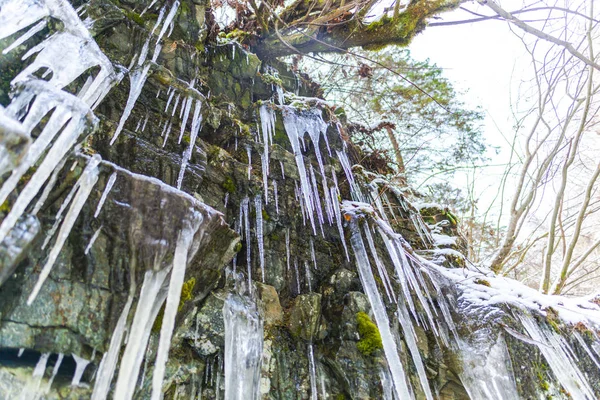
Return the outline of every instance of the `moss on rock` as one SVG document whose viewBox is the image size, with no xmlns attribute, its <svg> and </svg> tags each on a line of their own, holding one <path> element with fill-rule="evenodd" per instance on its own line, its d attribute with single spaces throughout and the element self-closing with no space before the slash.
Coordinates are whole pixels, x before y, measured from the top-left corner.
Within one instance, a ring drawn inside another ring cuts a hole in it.
<svg viewBox="0 0 600 400">
<path fill-rule="evenodd" d="M 376 325 L 365 312 L 359 312 L 356 314 L 357 326 L 360 337 L 360 339 L 357 344 L 358 349 L 364 356 L 369 356 L 376 351 L 383 348 L 382 341 L 378 327 Z"/>
</svg>

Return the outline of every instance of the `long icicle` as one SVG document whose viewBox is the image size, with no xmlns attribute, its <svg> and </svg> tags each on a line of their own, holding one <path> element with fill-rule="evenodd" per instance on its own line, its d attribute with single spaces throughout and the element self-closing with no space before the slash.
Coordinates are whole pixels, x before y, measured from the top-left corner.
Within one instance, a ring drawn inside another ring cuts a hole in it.
<svg viewBox="0 0 600 400">
<path fill-rule="evenodd" d="M 203 220 L 201 214 L 197 213 L 186 225 L 179 234 L 175 250 L 168 292 L 161 329 L 152 383 L 152 400 L 160 400 L 162 396 L 162 385 L 172 337 L 175 324 L 176 315 L 178 310 L 188 259 L 188 253 L 194 237 Z"/>
<path fill-rule="evenodd" d="M 357 267 L 363 288 L 370 302 L 382 339 L 384 351 L 391 373 L 396 393 L 399 399 L 413 399 L 408 386 L 406 376 L 398 354 L 397 346 L 390 328 L 390 324 L 385 307 L 381 298 L 372 272 L 367 253 L 361 234 L 359 226 L 355 216 L 353 216 L 349 224 L 351 235 L 351 245 L 354 251 L 357 263 Z"/>
<path fill-rule="evenodd" d="M 27 305 L 31 305 L 37 296 L 44 282 L 48 276 L 78 216 L 94 186 L 98 179 L 98 165 L 101 160 L 100 155 L 95 155 L 89 162 L 86 168 L 82 174 L 78 182 L 79 188 L 60 228 L 56 242 L 53 247 L 34 287 L 27 301 Z"/>
</svg>

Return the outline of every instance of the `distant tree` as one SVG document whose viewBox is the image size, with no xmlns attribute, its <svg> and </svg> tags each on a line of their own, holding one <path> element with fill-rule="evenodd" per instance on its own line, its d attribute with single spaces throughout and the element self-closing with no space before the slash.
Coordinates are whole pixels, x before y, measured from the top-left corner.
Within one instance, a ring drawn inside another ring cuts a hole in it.
<svg viewBox="0 0 600 400">
<path fill-rule="evenodd" d="M 348 55 L 338 56 L 325 56 L 329 63 L 322 65 L 309 64 L 314 68 L 310 74 L 322 85 L 326 99 L 337 105 L 342 106 L 351 121 L 361 124 L 360 129 L 351 129 L 352 140 L 368 150 L 386 154 L 398 173 L 407 176 L 413 183 L 422 181 L 433 174 L 450 174 L 458 168 L 471 166 L 485 159 L 486 148 L 480 127 L 483 116 L 479 110 L 470 109 L 463 104 L 452 85 L 443 75 L 441 69 L 427 61 L 417 61 L 411 58 L 409 51 L 394 47 L 390 47 L 376 52 L 359 52 L 366 58 L 376 61 L 376 65 L 369 67 L 359 59 Z"/>
</svg>

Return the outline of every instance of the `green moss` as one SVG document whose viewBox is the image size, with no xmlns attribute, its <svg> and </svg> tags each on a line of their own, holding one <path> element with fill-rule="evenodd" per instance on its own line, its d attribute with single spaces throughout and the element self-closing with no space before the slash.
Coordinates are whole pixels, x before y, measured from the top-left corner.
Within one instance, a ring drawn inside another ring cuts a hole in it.
<svg viewBox="0 0 600 400">
<path fill-rule="evenodd" d="M 360 312 L 356 314 L 357 325 L 360 339 L 357 343 L 357 348 L 363 355 L 368 356 L 378 350 L 383 348 L 382 341 L 379 330 L 367 314 L 363 312 Z"/>
<path fill-rule="evenodd" d="M 283 87 L 283 83 L 281 79 L 278 77 L 268 74 L 264 73 L 266 74 L 261 74 L 261 79 L 265 84 L 269 84 L 276 85 L 282 87 Z"/>
<path fill-rule="evenodd" d="M 229 176 L 227 176 L 221 185 L 224 190 L 231 194 L 235 193 L 236 189 L 235 183 L 234 183 L 233 179 Z"/>
<path fill-rule="evenodd" d="M 142 17 L 138 14 L 132 11 L 125 11 L 125 14 L 128 19 L 134 22 L 142 27 L 144 27 L 144 21 Z"/>
<path fill-rule="evenodd" d="M 7 213 L 9 212 L 11 208 L 7 199 L 1 206 L 0 204 L 0 213 Z"/>
<path fill-rule="evenodd" d="M 392 21 L 392 18 L 389 17 L 384 15 L 384 16 L 377 20 L 370 23 L 366 28 L 367 31 L 372 31 L 382 27 Z"/>
<path fill-rule="evenodd" d="M 190 301 L 193 298 L 192 293 L 195 286 L 196 281 L 194 276 L 187 281 L 185 281 L 183 285 L 181 290 L 180 301 L 178 307 L 178 313 L 182 310 L 186 302 Z M 161 329 L 164 315 L 165 306 L 164 303 L 156 318 L 153 325 L 152 330 L 155 333 L 159 333 Z"/>
<path fill-rule="evenodd" d="M 242 249 L 242 245 L 241 241 L 237 243 L 234 247 L 234 252 L 237 253 Z"/>
<path fill-rule="evenodd" d="M 266 221 L 270 221 L 271 218 L 270 217 L 264 208 L 263 207 L 262 212 L 263 220 Z"/>
<path fill-rule="evenodd" d="M 558 333 L 560 334 L 561 332 L 559 324 L 561 323 L 558 313 L 555 309 L 551 307 L 547 307 L 544 311 L 546 312 L 546 320 L 549 325 Z"/>
<path fill-rule="evenodd" d="M 337 394 L 335 398 L 335 400 L 344 400 L 346 399 L 345 395 L 340 393 L 341 394 Z"/>
<path fill-rule="evenodd" d="M 482 279 L 478 278 L 474 280 L 474 283 L 477 284 L 489 287 L 491 287 L 491 283 L 490 285 L 489 281 Z"/>
</svg>

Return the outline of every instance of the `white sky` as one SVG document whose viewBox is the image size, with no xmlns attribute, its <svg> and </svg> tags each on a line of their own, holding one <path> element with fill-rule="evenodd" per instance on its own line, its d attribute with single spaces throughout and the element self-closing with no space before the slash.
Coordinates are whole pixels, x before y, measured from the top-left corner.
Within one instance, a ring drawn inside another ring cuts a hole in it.
<svg viewBox="0 0 600 400">
<path fill-rule="evenodd" d="M 500 147 L 500 152 L 497 156 L 490 152 L 491 164 L 503 164 L 508 160 L 509 154 L 508 142 L 513 136 L 513 120 L 511 116 L 511 96 L 515 99 L 520 80 L 528 80 L 531 76 L 529 62 L 520 39 L 510 30 L 508 23 L 492 20 L 460 25 L 429 27 L 414 39 L 409 47 L 412 57 L 418 60 L 429 59 L 444 70 L 444 74 L 453 84 L 459 92 L 464 92 L 462 99 L 467 105 L 480 106 L 485 113 L 484 132 L 487 141 L 490 145 Z M 486 208 L 496 194 L 500 177 L 505 167 L 499 166 L 486 169 L 478 181 L 476 198 L 480 197 L 480 211 Z M 469 14 L 458 10 L 450 13 L 442 15 L 444 21 L 474 18 Z M 492 11 L 475 4 L 466 4 L 472 10 L 489 15 Z M 461 179 L 466 186 L 467 182 L 466 175 L 457 174 L 455 186 L 461 187 Z"/>
</svg>

